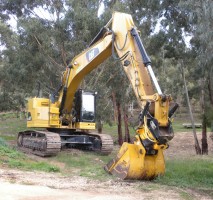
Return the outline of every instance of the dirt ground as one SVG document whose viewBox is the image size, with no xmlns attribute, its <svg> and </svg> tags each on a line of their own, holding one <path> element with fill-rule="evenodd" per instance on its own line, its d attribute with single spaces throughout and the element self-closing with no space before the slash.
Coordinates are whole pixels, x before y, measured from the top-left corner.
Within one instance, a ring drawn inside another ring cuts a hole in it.
<svg viewBox="0 0 213 200">
<path fill-rule="evenodd" d="M 177 157 L 181 156 L 182 157 L 191 157 L 196 156 L 195 152 L 194 143 L 194 138 L 192 132 L 183 132 L 179 133 L 175 133 L 175 135 L 173 139 L 169 142 L 169 147 L 165 152 L 165 157 L 168 158 Z M 211 139 L 211 137 L 213 138 L 213 133 L 209 133 L 207 134 L 208 146 L 208 154 L 213 156 L 213 139 Z M 198 132 L 197 135 L 200 146 L 201 144 L 201 136 L 202 136 L 200 132 Z"/>
<path fill-rule="evenodd" d="M 112 200 L 110 199 L 119 200 L 125 200 L 148 199 L 179 199 L 179 193 L 163 188 L 152 193 L 145 191 L 141 191 L 135 188 L 139 184 L 134 182 L 114 181 L 103 182 L 93 181 L 80 177 L 64 177 L 54 174 L 45 173 L 37 172 L 24 172 L 16 170 L 2 170 L 1 168 L 0 173 L 1 178 L 0 185 L 0 199 L 13 200 L 38 200 L 36 199 L 51 200 L 65 199 L 80 200 L 88 199 L 95 200 Z"/>
<path fill-rule="evenodd" d="M 118 179 L 102 182 L 78 176 L 64 176 L 55 173 L 33 172 L 29 172 L 11 169 L 1 168 L 0 171 L 0 200 L 60 200 L 87 200 L 85 199 L 94 200 L 131 200 L 156 199 L 160 200 L 169 199 L 173 200 L 178 199 L 186 199 L 180 194 L 186 193 L 190 195 L 190 199 L 206 200 L 211 199 L 209 196 L 202 195 L 194 191 L 187 189 L 164 186 L 157 186 L 150 182 L 134 181 L 123 181 Z M 196 156 L 193 146 L 193 138 L 192 133 L 176 133 L 175 137 L 170 144 L 170 148 L 165 151 L 165 155 L 168 159 L 172 157 L 187 156 L 187 157 Z M 209 137 L 209 155 L 213 155 L 213 142 Z M 199 141 L 200 139 L 200 133 L 199 135 Z"/>
</svg>

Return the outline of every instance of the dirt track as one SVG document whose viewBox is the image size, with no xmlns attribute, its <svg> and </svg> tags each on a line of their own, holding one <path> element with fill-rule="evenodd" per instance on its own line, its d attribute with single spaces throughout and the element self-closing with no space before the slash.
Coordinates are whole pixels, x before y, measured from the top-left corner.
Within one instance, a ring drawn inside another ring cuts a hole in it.
<svg viewBox="0 0 213 200">
<path fill-rule="evenodd" d="M 120 195 L 114 195 L 102 193 L 98 193 L 90 191 L 76 191 L 68 189 L 52 189 L 48 187 L 42 186 L 33 186 L 16 184 L 4 183 L 0 183 L 0 188 L 1 196 L 2 196 L 4 200 L 55 200 L 59 199 L 68 200 L 85 200 L 83 199 L 100 200 L 123 199 L 125 200 L 130 199 L 134 199 L 129 196 L 123 197 Z M 9 190 L 12 192 L 7 192 Z"/>
<path fill-rule="evenodd" d="M 110 181 L 104 182 L 92 181 L 82 177 L 65 177 L 55 174 L 36 172 L 24 172 L 16 170 L 9 170 L 1 169 L 0 172 L 1 181 L 0 182 L 0 199 L 5 200 L 28 200 L 32 199 L 35 200 L 39 199 L 48 200 L 66 199 L 77 200 L 89 199 L 96 200 L 112 200 L 110 199 L 119 200 L 125 200 L 148 199 L 180 199 L 178 191 L 172 191 L 166 187 L 163 187 L 159 189 L 154 189 L 154 192 L 144 190 L 142 191 L 138 190 L 139 185 L 141 186 L 141 182 Z M 149 183 L 144 182 L 142 186 L 144 189 L 146 186 L 150 187 Z"/>
<path fill-rule="evenodd" d="M 125 200 L 156 199 L 160 200 L 169 199 L 173 200 L 176 199 L 186 199 L 181 196 L 182 193 L 186 193 L 190 195 L 191 199 L 197 199 L 201 200 L 211 199 L 210 197 L 201 195 L 195 191 L 182 189 L 173 187 L 155 185 L 155 184 L 149 182 L 133 181 L 112 180 L 104 182 L 97 181 L 77 176 L 67 176 L 65 177 L 59 174 L 39 172 L 28 172 L 24 171 L 7 169 L 0 169 L 0 200 L 60 200 L 82 200 L 86 199 L 97 200 Z M 167 158 L 178 156 L 195 156 L 193 145 L 193 138 L 191 133 L 178 133 L 172 141 L 169 148 L 165 154 Z M 213 154 L 213 142 L 209 139 L 209 154 Z"/>
<path fill-rule="evenodd" d="M 192 132 L 183 132 L 179 133 L 175 133 L 175 135 L 173 139 L 171 140 L 169 144 L 170 146 L 165 152 L 165 156 L 166 158 L 183 157 L 191 157 L 196 156 L 194 144 L 194 140 Z M 210 137 L 210 133 L 207 134 L 208 144 L 208 151 L 209 155 L 213 155 L 213 141 Z M 201 146 L 201 132 L 197 133 L 198 140 Z"/>
</svg>

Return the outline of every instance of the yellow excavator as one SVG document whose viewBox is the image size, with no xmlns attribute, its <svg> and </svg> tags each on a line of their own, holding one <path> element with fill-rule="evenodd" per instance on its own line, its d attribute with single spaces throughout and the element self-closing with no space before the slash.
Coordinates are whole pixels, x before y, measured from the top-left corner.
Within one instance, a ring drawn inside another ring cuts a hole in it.
<svg viewBox="0 0 213 200">
<path fill-rule="evenodd" d="M 88 48 L 74 58 L 67 67 L 63 74 L 61 86 L 57 91 L 48 98 L 33 98 L 28 101 L 28 106 L 27 127 L 32 128 L 46 128 L 46 131 L 35 130 L 30 130 L 19 133 L 17 141 L 19 148 L 25 151 L 42 156 L 48 156 L 55 155 L 60 151 L 63 146 L 92 150 L 106 154 L 112 153 L 113 145 L 113 140 L 109 135 L 103 134 L 99 134 L 95 132 L 95 103 L 96 93 L 94 92 L 78 89 L 83 78 L 105 60 L 112 55 L 115 59 L 120 60 L 134 91 L 139 105 L 142 111 L 139 116 L 140 123 L 136 131 L 136 135 L 133 143 L 123 143 L 116 158 L 111 161 L 105 166 L 105 170 L 110 173 L 118 176 L 123 179 L 151 179 L 159 175 L 164 174 L 165 166 L 163 151 L 168 147 L 168 143 L 174 136 L 171 124 L 171 118 L 178 106 L 176 103 L 173 108 L 169 110 L 169 106 L 172 99 L 170 95 L 163 94 L 152 69 L 150 59 L 146 52 L 139 36 L 139 32 L 135 26 L 131 15 L 123 13 L 114 12 L 110 21 L 103 27 L 90 44 Z M 155 86 L 156 92 L 154 90 L 153 85 Z"/>
</svg>

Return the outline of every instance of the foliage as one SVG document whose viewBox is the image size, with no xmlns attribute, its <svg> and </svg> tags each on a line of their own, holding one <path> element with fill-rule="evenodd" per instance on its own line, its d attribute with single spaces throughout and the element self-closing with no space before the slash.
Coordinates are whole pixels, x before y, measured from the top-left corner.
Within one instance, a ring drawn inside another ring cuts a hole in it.
<svg viewBox="0 0 213 200">
<path fill-rule="evenodd" d="M 207 125 L 210 125 L 213 120 L 212 115 L 208 112 L 212 110 L 213 104 L 213 80 L 212 82 L 213 69 L 212 65 L 213 61 L 213 57 L 211 53 L 210 53 L 213 49 L 213 45 L 212 38 L 213 40 L 212 31 L 212 26 L 210 22 L 213 20 L 212 12 L 213 10 L 213 5 L 212 1 L 207 0 L 198 2 L 197 1 L 189 0 L 187 6 L 193 10 L 190 16 L 190 23 L 192 23 L 194 27 L 193 32 L 194 36 L 191 42 L 192 47 L 196 57 L 195 59 L 197 64 L 196 64 L 194 72 L 194 76 L 199 82 L 199 87 L 201 95 L 201 104 L 203 112 L 203 117 L 207 119 Z M 202 101 L 205 102 L 206 103 L 202 103 Z M 203 90 L 203 95 L 202 93 Z"/>
<path fill-rule="evenodd" d="M 6 48 L 2 50 L 1 57 L 2 64 L 0 69 L 2 72 L 0 101 L 5 104 L 1 106 L 0 110 L 21 109 L 25 107 L 25 99 L 38 94 L 37 89 L 39 83 L 41 86 L 41 90 L 46 97 L 59 86 L 61 73 L 64 71 L 67 64 L 75 55 L 84 49 L 98 30 L 99 21 L 96 15 L 92 15 L 97 8 L 97 1 L 92 0 L 85 3 L 82 1 L 50 1 L 52 0 L 44 2 L 33 1 L 17 2 L 2 2 L 2 20 L 6 20 L 4 12 L 17 17 L 17 30 L 12 30 L 8 28 L 7 21 L 2 24 L 3 28 L 1 32 L 1 39 L 2 43 Z M 42 16 L 41 10 L 45 10 L 49 16 Z M 12 39 L 14 45 L 9 45 L 12 43 L 8 38 Z M 13 38 L 7 34 L 14 35 Z M 88 4 L 93 6 L 89 8 Z"/>
<path fill-rule="evenodd" d="M 6 147 L 7 145 L 5 141 L 3 140 L 5 139 L 0 138 L 0 145 Z"/>
<path fill-rule="evenodd" d="M 106 0 L 100 1 L 96 0 L 78 1 L 70 0 L 66 1 L 62 0 L 32 1 L 7 1 L 3 0 L 0 4 L 0 42 L 2 47 L 0 57 L 0 111 L 9 110 L 21 110 L 25 109 L 26 100 L 30 97 L 35 96 L 41 96 L 48 97 L 51 92 L 56 90 L 60 82 L 61 75 L 72 58 L 84 50 L 99 31 L 108 21 L 115 10 L 130 13 L 133 17 L 135 23 L 141 33 L 142 40 L 151 58 L 153 67 L 163 91 L 168 94 L 172 94 L 175 100 L 184 105 L 186 104 L 183 88 L 182 79 L 179 68 L 180 66 L 180 59 L 184 61 L 186 77 L 188 83 L 189 97 L 196 106 L 200 106 L 199 100 L 202 82 L 207 82 L 204 86 L 205 94 L 206 114 L 209 125 L 212 119 L 208 108 L 212 108 L 213 96 L 213 84 L 212 55 L 208 52 L 212 52 L 212 29 L 211 25 L 212 17 L 212 2 L 208 0 L 198 2 L 194 0 L 154 1 L 155 0 L 135 1 L 126 1 Z M 103 120 L 112 124 L 113 118 L 113 105 L 111 96 L 114 91 L 116 98 L 124 109 L 131 101 L 136 102 L 134 95 L 120 64 L 112 59 L 109 59 L 85 78 L 80 87 L 90 90 L 95 90 L 99 93 L 97 113 L 98 120 Z M 98 17 L 98 10 L 102 2 L 105 7 L 103 13 Z M 17 28 L 11 26 L 9 18 L 15 19 L 17 23 Z M 191 37 L 190 44 L 185 40 Z"/>
</svg>

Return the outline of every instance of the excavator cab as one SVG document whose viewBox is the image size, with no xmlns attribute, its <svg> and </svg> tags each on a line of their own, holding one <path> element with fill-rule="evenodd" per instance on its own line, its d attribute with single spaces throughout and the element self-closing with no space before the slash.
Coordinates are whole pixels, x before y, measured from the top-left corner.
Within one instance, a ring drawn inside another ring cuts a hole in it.
<svg viewBox="0 0 213 200">
<path fill-rule="evenodd" d="M 75 121 L 78 122 L 95 122 L 95 116 L 96 98 L 96 92 L 93 92 L 85 91 L 81 89 L 79 89 L 75 94 L 74 104 L 73 115 L 74 116 L 76 117 Z"/>
</svg>

